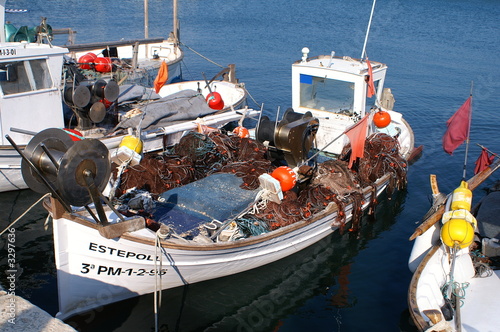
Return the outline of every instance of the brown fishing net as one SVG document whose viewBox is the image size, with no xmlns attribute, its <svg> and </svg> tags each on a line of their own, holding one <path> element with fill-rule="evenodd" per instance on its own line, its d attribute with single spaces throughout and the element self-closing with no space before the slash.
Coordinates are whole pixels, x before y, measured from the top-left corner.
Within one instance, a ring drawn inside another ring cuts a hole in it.
<svg viewBox="0 0 500 332">
<path fill-rule="evenodd" d="M 216 172 L 234 173 L 243 178 L 244 182 L 241 187 L 248 189 L 255 189 L 259 187 L 258 177 L 263 173 L 272 171 L 273 168 L 270 161 L 266 159 L 267 149 L 261 144 L 247 138 L 241 138 L 237 136 L 229 136 L 216 132 L 211 133 L 207 135 L 193 132 L 184 136 L 167 154 L 159 155 L 146 155 L 139 165 L 127 169 L 122 175 L 120 188 L 122 192 L 132 187 L 149 191 L 154 194 L 159 194 L 167 190 L 184 185 Z"/>
<path fill-rule="evenodd" d="M 395 188 L 400 189 L 406 187 L 406 183 L 407 162 L 399 155 L 399 145 L 397 139 L 383 133 L 376 133 L 369 136 L 365 143 L 364 157 L 360 159 L 358 167 L 358 173 L 362 186 L 372 185 L 375 181 L 387 173 L 391 175 L 389 184 L 387 188 L 388 196 L 391 196 Z M 349 144 L 346 148 L 350 146 Z"/>
<path fill-rule="evenodd" d="M 148 191 L 153 194 L 159 194 L 173 188 L 181 186 L 196 180 L 199 176 L 195 170 L 192 160 L 188 157 L 172 156 L 166 156 L 146 155 L 140 164 L 129 168 L 124 171 L 121 177 L 121 183 L 120 188 L 122 193 L 131 188 L 135 188 Z"/>
<path fill-rule="evenodd" d="M 347 161 L 339 160 L 331 160 L 318 164 L 313 177 L 309 185 L 301 190 L 298 196 L 293 192 L 286 192 L 281 203 L 268 202 L 266 207 L 260 211 L 255 216 L 266 221 L 271 229 L 282 227 L 301 220 L 309 220 L 311 216 L 321 211 L 332 201 L 337 205 L 338 213 L 334 224 L 344 230 L 346 219 L 346 207 L 351 204 L 352 224 L 350 231 L 357 231 L 363 212 L 362 208 L 365 203 L 365 199 L 362 191 L 363 187 L 372 186 L 369 213 L 372 213 L 377 203 L 376 198 L 376 190 L 374 182 L 388 172 L 391 176 L 387 190 L 389 198 L 395 187 L 402 189 L 406 184 L 406 172 L 407 166 L 405 160 L 399 156 L 399 146 L 396 139 L 386 134 L 376 133 L 366 139 L 364 157 L 358 162 L 357 171 L 349 169 Z M 347 158 L 350 148 L 349 144 L 344 150 L 341 159 Z"/>
<path fill-rule="evenodd" d="M 365 203 L 362 188 L 372 186 L 370 205 L 372 210 L 376 203 L 376 189 L 373 183 L 386 173 L 391 174 L 388 190 L 389 197 L 395 188 L 402 189 L 406 184 L 406 161 L 399 156 L 399 148 L 396 138 L 379 133 L 371 135 L 366 141 L 364 156 L 355 166 L 355 170 L 348 169 L 348 162 L 341 160 L 348 157 L 350 146 L 345 148 L 340 160 L 329 160 L 319 164 L 312 171 L 312 178 L 291 191 L 284 192 L 284 198 L 280 204 L 269 201 L 241 219 L 249 220 L 262 220 L 270 230 L 292 224 L 301 220 L 309 220 L 332 202 L 337 206 L 338 212 L 334 224 L 343 230 L 346 222 L 346 213 L 352 213 L 352 230 L 357 230 L 362 214 L 362 208 Z M 163 155 L 146 156 L 139 165 L 126 169 L 121 178 L 121 187 L 122 192 L 129 188 L 143 189 L 155 194 L 159 194 L 169 189 L 187 184 L 216 172 L 233 173 L 243 178 L 242 188 L 255 189 L 259 187 L 258 177 L 264 173 L 271 173 L 275 167 L 267 158 L 267 148 L 254 140 L 213 132 L 208 134 L 191 133 L 183 137 L 177 145 Z"/>
</svg>

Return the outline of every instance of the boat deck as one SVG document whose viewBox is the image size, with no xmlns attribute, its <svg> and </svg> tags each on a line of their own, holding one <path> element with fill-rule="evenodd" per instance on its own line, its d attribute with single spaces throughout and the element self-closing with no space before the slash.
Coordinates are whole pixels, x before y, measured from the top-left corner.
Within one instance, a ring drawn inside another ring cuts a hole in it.
<svg viewBox="0 0 500 332">
<path fill-rule="evenodd" d="M 500 316 L 498 313 L 498 299 L 500 296 L 500 270 L 495 270 L 491 276 L 484 278 L 472 278 L 469 285 L 466 289 L 464 305 L 460 309 L 462 323 L 462 331 L 485 331 L 483 332 L 493 331 L 500 326 Z"/>
</svg>

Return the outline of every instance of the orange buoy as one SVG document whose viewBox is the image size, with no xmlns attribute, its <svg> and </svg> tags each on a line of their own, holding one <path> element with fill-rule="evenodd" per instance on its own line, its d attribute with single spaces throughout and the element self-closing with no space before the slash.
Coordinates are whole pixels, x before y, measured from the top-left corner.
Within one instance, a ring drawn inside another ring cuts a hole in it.
<svg viewBox="0 0 500 332">
<path fill-rule="evenodd" d="M 246 127 L 238 126 L 233 131 L 233 133 L 242 138 L 248 138 L 250 135 L 248 129 L 244 128 Z"/>
<path fill-rule="evenodd" d="M 295 172 L 294 172 L 292 168 L 285 166 L 281 166 L 277 168 L 271 173 L 271 176 L 279 181 L 282 191 L 287 191 L 292 189 L 295 185 L 297 181 L 297 176 Z"/>
<path fill-rule="evenodd" d="M 86 54 L 80 57 L 78 61 L 79 65 L 81 69 L 91 69 L 91 65 L 97 57 L 94 53 L 89 52 L 89 53 Z"/>
<path fill-rule="evenodd" d="M 391 117 L 389 113 L 385 111 L 381 110 L 377 112 L 376 112 L 373 117 L 373 121 L 376 127 L 380 128 L 384 128 L 388 126 L 389 125 L 391 121 Z"/>
<path fill-rule="evenodd" d="M 217 92 L 214 91 L 214 92 L 209 93 L 206 98 L 207 104 L 208 102 L 209 107 L 215 110 L 222 110 L 224 106 L 224 102 L 222 99 L 221 95 Z"/>
<path fill-rule="evenodd" d="M 68 133 L 72 141 L 79 141 L 83 139 L 83 135 L 79 131 L 72 129 L 64 128 L 63 130 L 67 133 Z"/>
<path fill-rule="evenodd" d="M 112 63 L 110 58 L 106 57 L 97 57 L 94 61 L 95 66 L 95 70 L 99 72 L 111 72 L 112 68 Z"/>
</svg>

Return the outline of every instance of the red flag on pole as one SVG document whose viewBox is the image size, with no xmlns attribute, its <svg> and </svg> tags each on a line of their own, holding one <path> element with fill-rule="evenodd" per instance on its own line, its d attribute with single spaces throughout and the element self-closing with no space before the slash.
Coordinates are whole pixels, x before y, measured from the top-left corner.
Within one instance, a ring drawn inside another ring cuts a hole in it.
<svg viewBox="0 0 500 332">
<path fill-rule="evenodd" d="M 495 157 L 495 155 L 489 155 L 488 151 L 484 148 L 483 148 L 481 153 L 478 159 L 476 160 L 474 174 L 478 174 L 479 173 L 485 169 L 490 165 L 491 165 Z"/>
<path fill-rule="evenodd" d="M 370 98 L 374 95 L 375 95 L 375 89 L 374 85 L 372 67 L 370 62 L 367 57 L 367 59 L 366 60 L 368 68 L 367 93 L 367 97 Z"/>
<path fill-rule="evenodd" d="M 366 115 L 363 119 L 350 128 L 344 132 L 348 137 L 351 143 L 351 154 L 349 162 L 349 168 L 351 168 L 357 157 L 362 158 L 364 154 L 364 149 L 366 137 L 367 130 L 367 126 L 369 115 Z"/>
<path fill-rule="evenodd" d="M 165 61 L 166 60 L 163 60 L 159 69 L 157 76 L 154 81 L 154 87 L 157 94 L 166 82 L 167 82 L 168 78 L 168 67 Z"/>
<path fill-rule="evenodd" d="M 451 155 L 456 148 L 460 145 L 467 139 L 469 135 L 471 115 L 471 101 L 472 97 L 470 96 L 464 103 L 447 122 L 447 129 L 442 139 L 442 142 L 444 151 Z"/>
</svg>

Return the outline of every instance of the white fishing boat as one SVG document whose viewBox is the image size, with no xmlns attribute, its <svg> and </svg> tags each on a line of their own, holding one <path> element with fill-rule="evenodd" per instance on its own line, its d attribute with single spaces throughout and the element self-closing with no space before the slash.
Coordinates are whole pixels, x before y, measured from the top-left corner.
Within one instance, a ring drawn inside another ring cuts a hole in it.
<svg viewBox="0 0 500 332">
<path fill-rule="evenodd" d="M 211 85 L 220 90 L 220 95 L 225 105 L 223 110 L 230 113 L 220 114 L 221 108 L 212 108 L 209 100 L 196 90 L 188 90 L 189 86 L 180 91 L 164 92 L 163 98 L 152 89 L 136 85 L 120 85 L 114 80 L 91 80 L 80 78 L 78 69 L 72 70 L 62 63 L 69 49 L 42 43 L 32 43 L 24 41 L 10 42 L 1 39 L 0 44 L 0 51 L 3 56 L 0 63 L 0 192 L 23 189 L 27 188 L 21 173 L 21 159 L 5 136 L 9 136 L 22 150 L 36 133 L 48 128 L 66 128 L 72 131 L 75 139 L 86 137 L 100 138 L 109 149 L 116 149 L 129 130 L 140 131 L 144 145 L 144 152 L 162 149 L 179 138 L 181 134 L 177 132 L 173 135 L 163 127 L 168 123 L 183 121 L 185 130 L 194 129 L 201 125 L 218 127 L 232 121 L 239 120 L 243 113 L 237 110 L 237 106 L 242 106 L 242 94 L 246 97 L 246 90 L 234 77 L 234 71 L 230 71 L 228 75 L 234 82 L 213 81 Z M 3 10 L 4 1 L 0 1 Z M 2 15 L 0 22 L 5 21 Z M 0 36 L 5 36 L 2 30 Z"/>
<path fill-rule="evenodd" d="M 408 304 L 412 319 L 419 331 L 495 331 L 500 324 L 497 313 L 498 297 L 500 293 L 500 274 L 498 267 L 500 252 L 499 236 L 500 232 L 500 224 L 498 216 L 500 195 L 498 191 L 489 193 L 471 213 L 472 193 L 470 189 L 475 188 L 500 166 L 498 161 L 463 184 L 446 197 L 437 190 L 437 185 L 433 186 L 434 198 L 440 197 L 422 225 L 430 225 L 413 234 L 416 238 L 409 261 L 410 270 L 414 273 L 408 291 Z"/>
<path fill-rule="evenodd" d="M 362 212 L 375 208 L 376 198 L 386 191 L 389 196 L 395 190 L 405 186 L 407 165 L 422 149 L 414 147 L 413 131 L 400 113 L 392 110 L 394 99 L 384 84 L 387 65 L 377 62 L 331 55 L 311 58 L 304 47 L 301 59 L 292 65 L 292 109 L 287 110 L 279 121 L 261 115 L 254 129 L 244 129 L 248 124 L 241 119 L 234 131 L 218 131 L 212 128 L 203 132 L 186 132 L 185 122 L 167 126 L 161 130 L 183 135 L 176 145 L 161 154 L 140 153 L 141 137 L 130 137 L 132 143 L 125 146 L 131 152 L 126 159 L 117 158 L 98 140 L 70 141 L 65 133 L 52 129 L 38 134 L 26 147 L 23 162 L 25 180 L 33 190 L 52 195 L 44 204 L 54 219 L 54 236 L 60 309 L 58 317 L 63 318 L 103 305 L 139 295 L 238 273 L 270 263 L 299 251 L 338 230 L 356 230 Z M 366 97 L 372 79 L 373 96 Z"/>
<path fill-rule="evenodd" d="M 219 101 L 214 99 L 213 103 L 218 105 L 219 110 L 228 110 L 232 108 L 236 109 L 244 107 L 247 99 L 247 92 L 243 83 L 239 83 L 235 76 L 235 70 L 234 65 L 230 65 L 209 81 L 202 80 L 194 81 L 185 81 L 174 83 L 164 85 L 159 91 L 158 94 L 163 98 L 185 90 L 192 90 L 201 94 L 207 101 L 213 96 L 219 97 Z M 225 75 L 221 79 L 215 80 L 222 73 Z"/>
<path fill-rule="evenodd" d="M 7 42 L 16 42 L 25 41 L 31 43 L 39 42 L 52 43 L 55 35 L 67 34 L 69 37 L 64 46 L 68 49 L 66 61 L 77 64 L 86 78 L 90 80 L 104 79 L 106 80 L 113 79 L 121 84 L 137 84 L 151 87 L 162 62 L 165 62 L 168 68 L 168 76 L 165 83 L 177 82 L 182 80 L 181 62 L 185 56 L 180 46 L 177 13 L 177 0 L 173 0 L 173 29 L 168 38 L 149 38 L 149 29 L 148 1 L 144 1 L 144 38 L 128 40 L 122 39 L 117 41 L 82 43 L 75 44 L 77 32 L 70 28 L 64 29 L 54 29 L 47 23 L 47 19 L 43 17 L 40 25 L 35 27 L 21 26 L 17 28 L 11 23 L 5 24 L 5 37 Z"/>
</svg>

